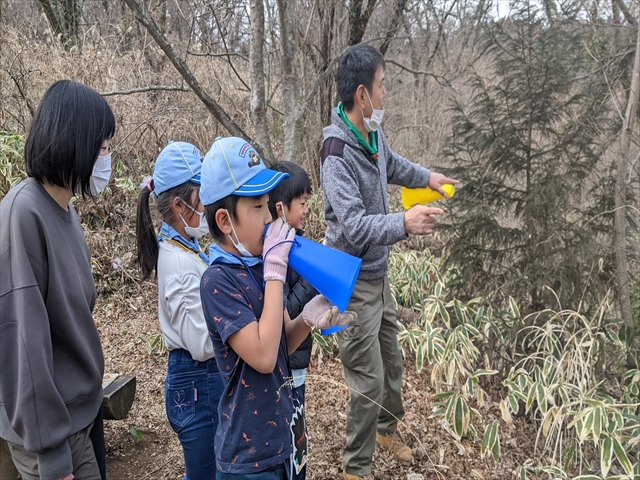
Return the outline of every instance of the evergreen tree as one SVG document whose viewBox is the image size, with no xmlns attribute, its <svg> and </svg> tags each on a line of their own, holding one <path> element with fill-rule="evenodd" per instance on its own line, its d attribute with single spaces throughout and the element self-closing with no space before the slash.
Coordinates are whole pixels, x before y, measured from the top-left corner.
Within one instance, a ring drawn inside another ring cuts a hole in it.
<svg viewBox="0 0 640 480">
<path fill-rule="evenodd" d="M 593 68 L 582 44 L 588 32 L 578 20 L 565 16 L 560 19 L 546 1 L 544 8 L 536 2 L 514 2 L 511 18 L 490 23 L 485 31 L 486 49 L 492 59 L 490 76 L 476 74 L 471 85 L 472 95 L 469 102 L 454 101 L 452 133 L 446 154 L 452 167 L 446 173 L 460 180 L 464 186 L 449 203 L 452 239 L 448 246 L 448 261 L 458 268 L 460 285 L 472 285 L 473 295 L 507 288 L 507 293 L 530 301 L 530 308 L 537 309 L 557 305 L 552 294 L 544 286 L 549 286 L 559 295 L 563 307 L 577 307 L 588 281 L 597 280 L 599 258 L 590 219 L 584 212 L 590 201 L 585 194 L 587 183 L 595 178 L 601 140 L 607 136 L 606 105 L 607 93 L 597 76 L 584 74 Z"/>
</svg>

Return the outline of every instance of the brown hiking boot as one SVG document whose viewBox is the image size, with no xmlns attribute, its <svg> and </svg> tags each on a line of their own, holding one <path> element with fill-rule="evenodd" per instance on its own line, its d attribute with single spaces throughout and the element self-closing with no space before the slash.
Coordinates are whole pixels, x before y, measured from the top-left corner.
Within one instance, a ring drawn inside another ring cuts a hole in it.
<svg viewBox="0 0 640 480">
<path fill-rule="evenodd" d="M 367 475 L 357 474 L 359 475 L 354 475 L 343 472 L 344 478 L 346 480 L 375 480 L 373 475 L 371 474 Z"/>
<path fill-rule="evenodd" d="M 376 439 L 378 444 L 386 448 L 391 450 L 397 459 L 402 462 L 410 462 L 412 459 L 412 449 L 403 442 L 397 430 L 395 430 L 390 434 L 381 434 L 376 431 Z"/>
</svg>

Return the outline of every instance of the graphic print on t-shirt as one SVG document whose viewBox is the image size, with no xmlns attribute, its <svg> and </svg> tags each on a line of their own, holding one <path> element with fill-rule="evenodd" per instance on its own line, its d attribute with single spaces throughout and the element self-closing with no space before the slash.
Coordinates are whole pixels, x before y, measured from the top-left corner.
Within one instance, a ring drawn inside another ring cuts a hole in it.
<svg viewBox="0 0 640 480">
<path fill-rule="evenodd" d="M 270 374 L 261 374 L 245 363 L 227 343 L 229 337 L 250 323 L 258 320 L 262 314 L 263 294 L 257 285 L 262 285 L 262 263 L 250 268 L 256 282 L 242 265 L 216 264 L 208 268 L 201 281 L 201 299 L 217 362 L 225 388 L 219 406 L 219 423 L 215 444 L 215 452 L 219 470 L 231 473 L 255 473 L 289 460 L 292 449 L 292 436 L 290 426 L 294 408 L 287 365 L 285 341 L 282 337 L 275 368 Z"/>
</svg>

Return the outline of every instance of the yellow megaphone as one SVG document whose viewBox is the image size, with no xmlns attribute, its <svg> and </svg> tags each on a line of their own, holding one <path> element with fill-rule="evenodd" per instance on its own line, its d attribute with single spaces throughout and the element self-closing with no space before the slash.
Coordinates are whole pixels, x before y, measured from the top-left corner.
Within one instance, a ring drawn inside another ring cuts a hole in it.
<svg viewBox="0 0 640 480">
<path fill-rule="evenodd" d="M 439 192 L 428 187 L 412 189 L 402 187 L 401 195 L 403 207 L 408 210 L 413 206 L 419 204 L 427 204 L 445 198 Z M 447 194 L 448 198 L 452 197 L 455 192 L 454 186 L 450 184 L 444 184 L 442 187 Z"/>
</svg>

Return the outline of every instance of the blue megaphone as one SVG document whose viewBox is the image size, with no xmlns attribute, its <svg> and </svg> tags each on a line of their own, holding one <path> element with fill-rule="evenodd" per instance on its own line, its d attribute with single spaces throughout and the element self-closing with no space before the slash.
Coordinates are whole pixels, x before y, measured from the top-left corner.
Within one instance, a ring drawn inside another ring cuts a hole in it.
<svg viewBox="0 0 640 480">
<path fill-rule="evenodd" d="M 289 254 L 289 265 L 301 276 L 306 280 L 321 294 L 342 312 L 346 310 L 352 294 L 362 263 L 362 259 L 321 244 L 300 236 L 296 235 Z M 324 336 L 346 328 L 346 327 L 334 326 L 320 331 Z"/>
</svg>

